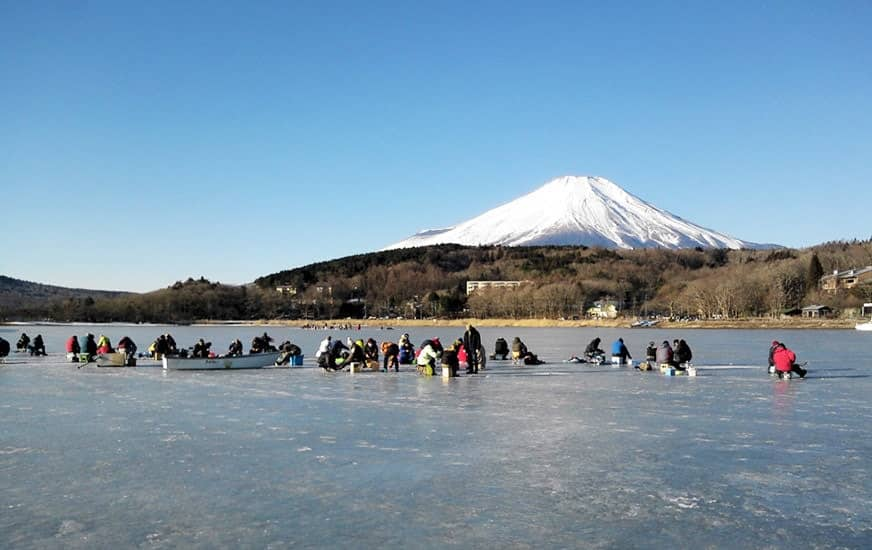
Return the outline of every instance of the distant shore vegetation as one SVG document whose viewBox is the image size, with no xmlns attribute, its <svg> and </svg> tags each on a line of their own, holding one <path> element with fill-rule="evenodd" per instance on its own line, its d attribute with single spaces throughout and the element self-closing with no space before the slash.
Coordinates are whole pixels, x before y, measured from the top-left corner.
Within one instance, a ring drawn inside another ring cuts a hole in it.
<svg viewBox="0 0 872 550">
<path fill-rule="evenodd" d="M 0 287 L 0 318 L 7 321 L 186 323 L 204 320 L 277 321 L 297 324 L 330 319 L 455 321 L 459 319 L 497 319 L 509 322 L 551 321 L 626 325 L 627 319 L 656 318 L 668 322 L 705 322 L 730 325 L 784 318 L 811 304 L 826 306 L 836 321 L 858 315 L 863 304 L 872 302 L 872 283 L 832 293 L 820 289 L 820 278 L 826 273 L 872 265 L 872 240 L 828 243 L 804 249 L 744 250 L 710 249 L 655 249 L 615 250 L 574 246 L 520 247 L 443 245 L 369 253 L 317 263 L 268 275 L 242 286 L 191 278 L 146 294 L 113 294 L 78 291 L 62 297 L 56 291 L 44 297 L 30 287 Z M 513 286 L 481 288 L 467 294 L 468 281 L 511 281 Z M 615 318 L 592 319 L 591 310 L 609 306 Z"/>
</svg>

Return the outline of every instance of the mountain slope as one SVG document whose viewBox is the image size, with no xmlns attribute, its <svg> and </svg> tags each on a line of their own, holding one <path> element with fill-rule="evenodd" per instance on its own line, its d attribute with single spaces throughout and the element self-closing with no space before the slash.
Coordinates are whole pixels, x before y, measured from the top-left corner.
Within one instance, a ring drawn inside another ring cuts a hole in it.
<svg viewBox="0 0 872 550">
<path fill-rule="evenodd" d="M 688 248 L 693 247 L 741 249 L 772 247 L 743 241 L 705 228 L 663 211 L 631 194 L 605 178 L 567 176 L 552 180 L 535 191 L 453 227 L 424 231 L 390 246 L 385 249 L 403 248 L 445 243 L 454 243 L 468 245 L 581 245 L 611 248 Z"/>
<path fill-rule="evenodd" d="M 20 307 L 30 305 L 39 304 L 58 299 L 91 297 L 95 299 L 100 298 L 110 298 L 118 296 L 132 294 L 124 291 L 108 291 L 68 288 L 31 282 L 0 275 L 0 307 Z"/>
</svg>

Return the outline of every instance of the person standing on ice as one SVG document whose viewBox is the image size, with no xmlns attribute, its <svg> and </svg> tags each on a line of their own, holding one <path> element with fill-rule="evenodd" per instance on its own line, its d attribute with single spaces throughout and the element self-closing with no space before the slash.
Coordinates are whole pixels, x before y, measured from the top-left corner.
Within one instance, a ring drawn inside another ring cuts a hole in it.
<svg viewBox="0 0 872 550">
<path fill-rule="evenodd" d="M 478 331 L 468 322 L 463 338 L 463 344 L 467 354 L 467 362 L 468 364 L 467 373 L 475 373 L 479 372 L 481 347 L 481 337 Z"/>
</svg>

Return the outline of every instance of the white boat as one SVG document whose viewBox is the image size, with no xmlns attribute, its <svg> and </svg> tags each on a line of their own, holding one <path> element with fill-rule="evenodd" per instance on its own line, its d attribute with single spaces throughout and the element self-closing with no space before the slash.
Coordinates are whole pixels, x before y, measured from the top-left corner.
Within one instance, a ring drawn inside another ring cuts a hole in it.
<svg viewBox="0 0 872 550">
<path fill-rule="evenodd" d="M 864 323 L 857 324 L 855 325 L 855 329 L 861 331 L 872 331 L 872 320 L 869 321 Z"/>
<path fill-rule="evenodd" d="M 262 353 L 228 357 L 204 358 L 191 358 L 169 357 L 164 356 L 162 360 L 164 369 L 179 370 L 211 370 L 234 369 L 253 369 L 273 366 L 281 352 L 268 352 Z"/>
</svg>

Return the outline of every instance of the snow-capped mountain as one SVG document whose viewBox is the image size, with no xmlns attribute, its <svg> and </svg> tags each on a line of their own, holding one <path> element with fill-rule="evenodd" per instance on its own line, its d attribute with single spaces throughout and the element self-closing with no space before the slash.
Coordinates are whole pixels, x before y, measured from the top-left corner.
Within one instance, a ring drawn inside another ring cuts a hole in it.
<svg viewBox="0 0 872 550">
<path fill-rule="evenodd" d="M 675 216 L 640 199 L 605 178 L 567 176 L 551 180 L 535 191 L 453 227 L 422 231 L 409 238 L 389 246 L 385 249 L 403 248 L 448 243 L 468 245 L 582 245 L 612 248 L 688 248 L 693 247 L 741 249 L 770 247 L 740 240 L 705 228 Z"/>
</svg>

